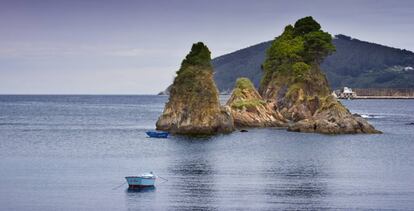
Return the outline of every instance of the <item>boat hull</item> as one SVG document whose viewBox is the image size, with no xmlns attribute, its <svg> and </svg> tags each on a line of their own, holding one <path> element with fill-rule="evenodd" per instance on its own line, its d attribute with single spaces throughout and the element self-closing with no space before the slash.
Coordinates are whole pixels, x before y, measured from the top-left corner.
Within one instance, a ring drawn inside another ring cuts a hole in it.
<svg viewBox="0 0 414 211">
<path fill-rule="evenodd" d="M 152 178 L 143 177 L 131 176 L 129 177 L 125 177 L 129 186 L 129 188 L 138 188 L 153 187 L 155 184 L 155 177 L 150 177 Z"/>
<path fill-rule="evenodd" d="M 169 134 L 168 132 L 155 132 L 149 131 L 145 133 L 150 137 L 155 138 L 167 138 Z"/>
<path fill-rule="evenodd" d="M 131 189 L 140 189 L 147 188 L 156 187 L 153 185 L 149 186 L 147 185 L 129 185 L 128 188 Z"/>
</svg>

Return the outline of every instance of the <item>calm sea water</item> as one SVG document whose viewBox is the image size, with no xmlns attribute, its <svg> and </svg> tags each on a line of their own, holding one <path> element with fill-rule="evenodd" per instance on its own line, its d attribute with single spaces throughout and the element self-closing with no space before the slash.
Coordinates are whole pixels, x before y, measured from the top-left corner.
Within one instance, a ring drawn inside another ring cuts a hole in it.
<svg viewBox="0 0 414 211">
<path fill-rule="evenodd" d="M 278 129 L 249 129 L 248 133 L 235 132 L 231 134 L 196 139 L 177 136 L 166 139 L 148 139 L 144 132 L 154 128 L 154 124 L 162 110 L 167 97 L 159 96 L 0 96 L 0 210 L 223 210 L 328 209 L 389 209 L 414 210 L 414 126 L 406 124 L 414 121 L 414 100 L 360 100 L 343 102 L 351 111 L 369 115 L 369 121 L 385 133 L 380 135 L 344 135 L 336 136 L 313 134 L 294 133 Z M 119 187 L 124 181 L 124 176 L 147 172 L 152 171 L 169 181 L 157 184 L 156 188 L 139 191 L 128 191 L 126 185 Z"/>
</svg>

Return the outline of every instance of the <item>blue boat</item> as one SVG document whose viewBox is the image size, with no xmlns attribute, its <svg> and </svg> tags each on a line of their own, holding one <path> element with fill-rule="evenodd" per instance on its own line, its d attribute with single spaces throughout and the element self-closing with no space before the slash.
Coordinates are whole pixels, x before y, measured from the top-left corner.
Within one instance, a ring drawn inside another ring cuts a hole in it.
<svg viewBox="0 0 414 211">
<path fill-rule="evenodd" d="M 152 131 L 147 131 L 146 133 L 149 137 L 156 138 L 167 138 L 169 134 L 168 132 L 164 132 Z"/>
<path fill-rule="evenodd" d="M 140 188 L 153 187 L 154 187 L 155 183 L 156 177 L 152 172 L 144 174 L 137 176 L 129 176 L 125 177 L 130 189 Z"/>
</svg>

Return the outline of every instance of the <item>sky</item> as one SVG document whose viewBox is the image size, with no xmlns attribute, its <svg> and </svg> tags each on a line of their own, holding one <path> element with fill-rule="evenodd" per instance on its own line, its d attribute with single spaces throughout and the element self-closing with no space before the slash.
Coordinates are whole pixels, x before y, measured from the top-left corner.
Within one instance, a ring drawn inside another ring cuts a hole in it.
<svg viewBox="0 0 414 211">
<path fill-rule="evenodd" d="M 286 1 L 248 0 L 150 0 L 146 1 L 134 0 L 0 0 L 0 94 L 155 94 L 163 90 L 171 83 L 182 60 L 189 51 L 193 43 L 200 41 L 205 43 L 215 57 L 272 39 L 280 34 L 285 26 L 305 16 L 313 16 L 322 26 L 324 30 L 332 34 L 345 34 L 362 40 L 414 51 L 414 0 L 292 0 Z"/>
</svg>

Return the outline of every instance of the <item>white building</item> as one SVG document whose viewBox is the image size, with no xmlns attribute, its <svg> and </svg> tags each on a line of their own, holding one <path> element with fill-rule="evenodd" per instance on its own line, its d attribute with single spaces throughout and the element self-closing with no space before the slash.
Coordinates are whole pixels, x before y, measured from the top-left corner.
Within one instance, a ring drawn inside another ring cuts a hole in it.
<svg viewBox="0 0 414 211">
<path fill-rule="evenodd" d="M 343 91 L 342 93 L 347 94 L 352 94 L 353 92 L 351 88 L 345 87 L 344 86 Z"/>
<path fill-rule="evenodd" d="M 341 91 L 338 96 L 338 98 L 343 99 L 350 99 L 356 97 L 356 93 L 352 91 L 354 90 L 350 89 L 352 88 L 344 87 Z"/>
<path fill-rule="evenodd" d="M 414 70 L 414 68 L 410 66 L 408 66 L 404 68 L 405 71 L 409 71 Z"/>
</svg>

